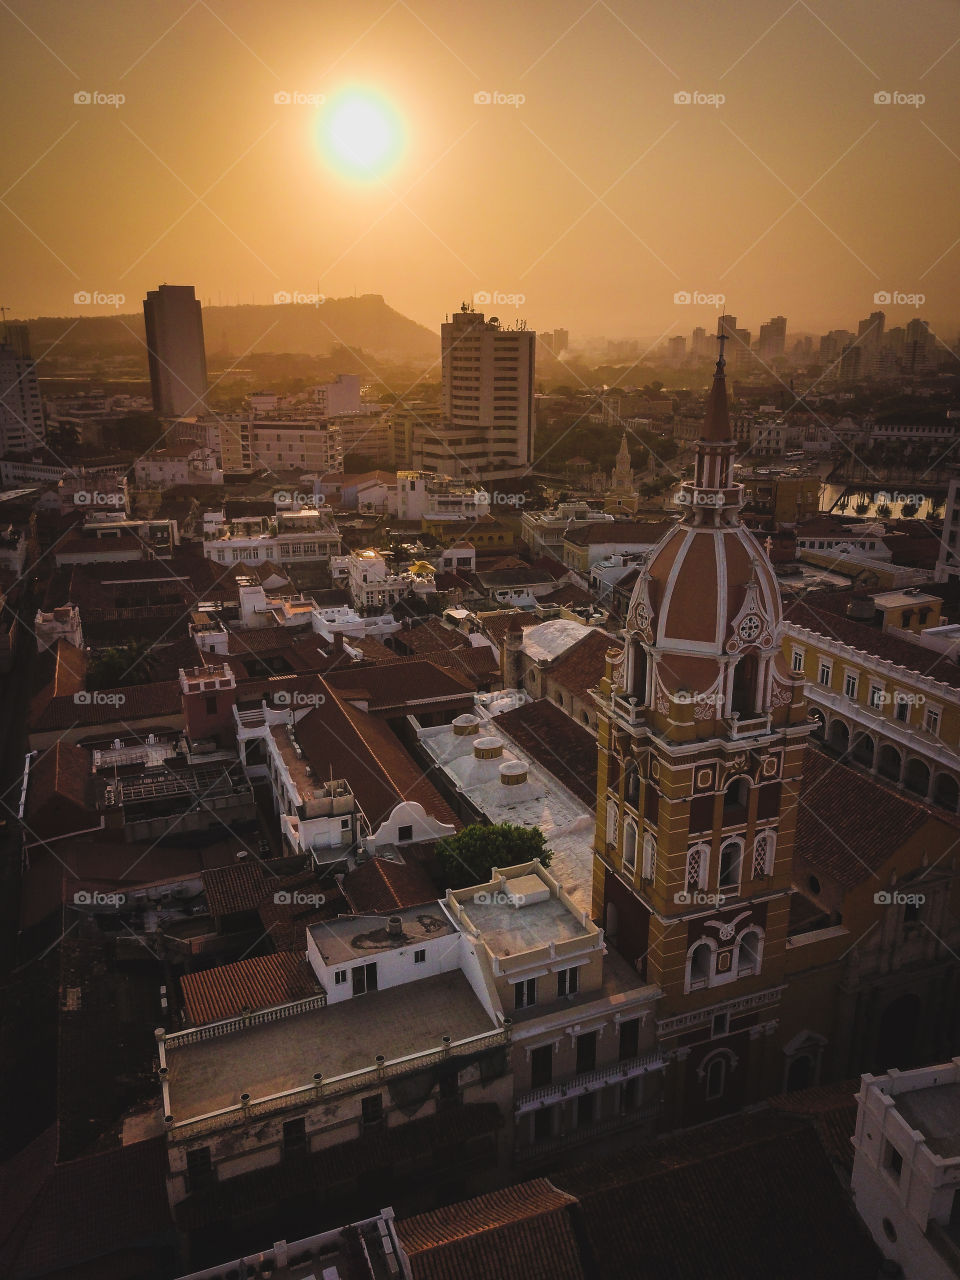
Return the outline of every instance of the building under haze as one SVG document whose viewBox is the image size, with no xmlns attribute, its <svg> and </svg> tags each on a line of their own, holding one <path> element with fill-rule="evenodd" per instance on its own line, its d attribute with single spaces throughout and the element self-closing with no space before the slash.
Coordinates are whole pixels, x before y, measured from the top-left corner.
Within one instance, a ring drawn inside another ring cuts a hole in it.
<svg viewBox="0 0 960 1280">
<path fill-rule="evenodd" d="M 3 336 L 0 342 L 0 456 L 25 451 L 43 442 L 45 434 L 44 418 L 35 365 L 30 352 L 28 330 L 25 324 L 8 324 L 4 326 Z"/>
<path fill-rule="evenodd" d="M 758 353 L 762 362 L 769 362 L 783 356 L 785 351 L 786 328 L 787 322 L 785 317 L 781 315 L 774 317 L 766 323 L 760 326 L 758 345 Z"/>
<path fill-rule="evenodd" d="M 436 432 L 422 435 L 418 457 L 420 466 L 452 474 L 508 471 L 528 465 L 533 454 L 535 333 L 521 326 L 505 329 L 496 317 L 486 318 L 466 305 L 441 327 L 443 421 Z"/>
<path fill-rule="evenodd" d="M 161 285 L 157 290 L 149 291 L 143 304 L 152 396 L 155 413 L 162 417 L 196 416 L 204 411 L 207 391 L 207 374 L 200 302 L 196 298 L 193 286 Z"/>
</svg>

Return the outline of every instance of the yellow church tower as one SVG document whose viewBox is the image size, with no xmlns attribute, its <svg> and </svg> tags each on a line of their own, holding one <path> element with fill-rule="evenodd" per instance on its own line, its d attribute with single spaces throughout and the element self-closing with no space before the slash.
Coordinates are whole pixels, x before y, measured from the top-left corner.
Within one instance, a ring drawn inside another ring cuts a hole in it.
<svg viewBox="0 0 960 1280">
<path fill-rule="evenodd" d="M 782 604 L 778 585 L 767 554 L 739 519 L 744 488 L 733 480 L 734 445 L 729 421 L 722 336 L 692 481 L 683 482 L 676 498 L 682 516 L 649 555 L 636 584 L 626 619 L 624 650 L 610 657 L 599 690 L 599 757 L 593 907 L 610 943 L 663 993 L 657 1008 L 658 1041 L 666 1061 L 664 1126 L 698 1124 L 779 1090 L 782 1070 L 774 1044 L 783 979 L 799 780 L 805 745 L 811 727 L 803 695 L 803 676 L 789 671 L 781 653 Z"/>
</svg>

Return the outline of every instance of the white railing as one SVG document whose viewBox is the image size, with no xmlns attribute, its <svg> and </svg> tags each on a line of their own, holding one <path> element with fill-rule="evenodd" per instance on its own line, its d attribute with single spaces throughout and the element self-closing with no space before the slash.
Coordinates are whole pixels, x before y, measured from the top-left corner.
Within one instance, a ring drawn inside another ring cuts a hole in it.
<svg viewBox="0 0 960 1280">
<path fill-rule="evenodd" d="M 192 1028 L 167 1034 L 164 1039 L 168 1049 L 175 1049 L 213 1039 L 255 1026 L 276 1022 L 295 1015 L 324 1007 L 328 1001 L 324 992 L 289 1004 L 268 1008 Z"/>
<path fill-rule="evenodd" d="M 613 1084 L 618 1084 L 649 1071 L 662 1070 L 666 1064 L 658 1053 L 614 1062 L 587 1072 L 580 1073 L 566 1079 L 535 1088 L 518 1095 L 515 1100 L 515 1109 L 517 1113 L 534 1108 L 542 1103 L 547 1103 L 589 1092 Z"/>
<path fill-rule="evenodd" d="M 743 718 L 732 716 L 727 721 L 731 735 L 735 739 L 763 733 L 769 733 L 771 728 L 771 714 L 747 718 Z"/>
</svg>

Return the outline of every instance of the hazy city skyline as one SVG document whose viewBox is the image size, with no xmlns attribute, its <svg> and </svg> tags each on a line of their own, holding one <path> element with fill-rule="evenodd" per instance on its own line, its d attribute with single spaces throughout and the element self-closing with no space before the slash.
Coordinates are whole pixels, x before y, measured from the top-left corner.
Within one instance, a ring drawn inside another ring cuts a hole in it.
<svg viewBox="0 0 960 1280">
<path fill-rule="evenodd" d="M 0 303 L 17 317 L 95 313 L 76 294 L 124 295 L 126 313 L 159 281 L 194 283 L 200 300 L 270 302 L 276 293 L 381 293 L 393 307 L 434 330 L 459 300 L 488 292 L 502 317 L 523 316 L 535 330 L 564 326 L 576 334 L 666 338 L 712 322 L 716 307 L 674 303 L 675 293 L 724 294 L 727 309 L 755 324 L 785 314 L 791 332 L 825 332 L 870 314 L 876 293 L 923 295 L 923 303 L 885 306 L 890 327 L 920 316 L 952 341 L 960 268 L 954 213 L 960 191 L 960 142 L 954 81 L 960 35 L 955 10 L 940 2 L 913 6 L 909 29 L 894 4 L 846 3 L 822 14 L 802 0 L 784 7 L 753 2 L 696 12 L 556 4 L 547 11 L 494 5 L 456 16 L 439 5 L 361 5 L 333 14 L 299 2 L 284 7 L 281 21 L 247 1 L 222 14 L 206 3 L 129 10 L 95 0 L 76 22 L 74 9 L 60 2 L 1 19 L 11 57 L 5 88 L 8 118 L 17 115 L 2 168 L 7 265 Z"/>
</svg>

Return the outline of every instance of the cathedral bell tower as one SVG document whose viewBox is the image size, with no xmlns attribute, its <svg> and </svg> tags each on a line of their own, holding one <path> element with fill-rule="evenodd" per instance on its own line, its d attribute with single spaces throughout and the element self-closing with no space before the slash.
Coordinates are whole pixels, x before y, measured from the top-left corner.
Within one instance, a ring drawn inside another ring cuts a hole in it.
<svg viewBox="0 0 960 1280">
<path fill-rule="evenodd" d="M 650 553 L 636 584 L 626 619 L 624 650 L 610 659 L 599 689 L 599 757 L 593 907 L 610 943 L 662 992 L 657 1021 L 660 1049 L 667 1061 L 664 1126 L 696 1124 L 781 1090 L 781 1072 L 770 1037 L 777 1024 L 786 943 L 799 777 L 810 724 L 803 695 L 803 677 L 788 670 L 781 653 L 782 606 L 778 584 L 765 550 L 739 521 L 744 489 L 733 478 L 734 450 L 729 421 L 722 336 L 692 480 L 683 483 L 676 497 L 681 517 Z"/>
</svg>

